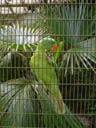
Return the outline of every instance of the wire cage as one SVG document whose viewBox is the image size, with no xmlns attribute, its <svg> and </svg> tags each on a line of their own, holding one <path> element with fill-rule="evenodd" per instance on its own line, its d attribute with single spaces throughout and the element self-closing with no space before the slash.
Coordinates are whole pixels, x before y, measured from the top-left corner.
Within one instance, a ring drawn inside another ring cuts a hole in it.
<svg viewBox="0 0 96 128">
<path fill-rule="evenodd" d="M 0 0 L 0 128 L 96 128 L 96 4 L 95 0 Z"/>
</svg>

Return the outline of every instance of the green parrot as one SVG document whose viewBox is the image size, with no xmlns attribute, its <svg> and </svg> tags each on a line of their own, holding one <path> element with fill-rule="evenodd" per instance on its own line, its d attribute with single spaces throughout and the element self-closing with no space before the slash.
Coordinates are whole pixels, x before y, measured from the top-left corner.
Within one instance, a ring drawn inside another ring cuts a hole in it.
<svg viewBox="0 0 96 128">
<path fill-rule="evenodd" d="M 45 85 L 49 93 L 51 101 L 54 106 L 56 113 L 63 115 L 64 115 L 65 120 L 70 124 L 73 123 L 71 127 L 70 125 L 70 128 L 86 128 L 86 126 L 85 126 L 79 121 L 77 117 L 73 115 L 65 104 L 64 105 L 63 99 L 58 86 L 58 80 L 55 70 L 55 68 L 49 56 L 55 55 L 53 54 L 55 53 L 57 49 L 57 45 L 55 40 L 51 38 L 47 37 L 49 38 L 46 37 L 46 38 L 41 39 L 36 49 L 31 58 L 30 63 L 31 72 L 35 75 L 36 78 L 39 82 L 39 84 Z"/>
</svg>

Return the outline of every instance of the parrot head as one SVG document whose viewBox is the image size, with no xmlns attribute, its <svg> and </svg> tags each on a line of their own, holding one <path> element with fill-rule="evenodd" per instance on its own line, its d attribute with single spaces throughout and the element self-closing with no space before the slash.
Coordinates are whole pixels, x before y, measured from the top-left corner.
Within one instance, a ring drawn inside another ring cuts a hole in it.
<svg viewBox="0 0 96 128">
<path fill-rule="evenodd" d="M 57 49 L 57 45 L 55 40 L 49 37 L 46 37 L 42 39 L 41 38 L 40 43 L 42 43 L 44 49 L 50 51 L 56 51 Z"/>
</svg>

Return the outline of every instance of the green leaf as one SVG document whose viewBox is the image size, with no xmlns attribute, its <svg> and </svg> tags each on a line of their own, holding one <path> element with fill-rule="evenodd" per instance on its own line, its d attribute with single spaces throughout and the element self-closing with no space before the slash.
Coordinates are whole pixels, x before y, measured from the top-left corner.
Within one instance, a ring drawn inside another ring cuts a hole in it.
<svg viewBox="0 0 96 128">
<path fill-rule="evenodd" d="M 0 84 L 0 125 L 3 127 L 7 127 L 5 126 L 12 127 L 10 126 L 19 127 L 52 127 L 61 128 L 59 127 L 65 128 L 69 128 L 67 127 L 74 128 L 86 128 L 70 111 L 66 105 L 65 106 L 66 112 L 63 116 L 63 114 L 59 114 L 55 112 L 54 105 L 51 101 L 51 96 L 47 94 L 46 88 L 47 90 L 46 86 L 38 85 L 38 82 L 37 82 L 33 80 L 28 80 L 24 78 L 18 78 L 20 79 L 11 80 Z"/>
<path fill-rule="evenodd" d="M 19 77 L 23 75 L 25 75 L 21 73 L 24 72 L 25 69 L 21 67 L 25 67 L 25 64 L 27 64 L 27 60 L 25 56 L 24 58 L 23 54 L 22 56 L 18 53 L 14 51 L 12 51 L 10 52 L 2 57 L 1 56 L 0 67 L 0 82 L 3 82 L 10 79 L 14 79 Z"/>
<path fill-rule="evenodd" d="M 35 99 L 35 92 L 32 88 L 34 87 L 35 83 L 35 81 L 30 81 L 23 78 L 19 79 L 13 80 L 11 80 L 4 83 L 0 84 L 0 114 L 1 112 L 0 119 L 0 124 L 2 127 L 7 126 L 12 127 L 10 126 L 19 127 L 34 127 L 38 126 L 38 111 L 39 103 L 37 99 Z"/>
</svg>

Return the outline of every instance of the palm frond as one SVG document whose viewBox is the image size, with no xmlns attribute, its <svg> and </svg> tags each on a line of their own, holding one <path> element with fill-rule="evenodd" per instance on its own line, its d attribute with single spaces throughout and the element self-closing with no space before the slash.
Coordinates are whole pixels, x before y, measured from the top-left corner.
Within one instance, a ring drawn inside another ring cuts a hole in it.
<svg viewBox="0 0 96 128">
<path fill-rule="evenodd" d="M 0 114 L 1 112 L 0 119 L 0 126 L 5 127 L 3 126 L 7 126 L 11 127 L 12 126 L 17 127 L 21 127 L 25 126 L 30 127 L 35 127 L 36 125 L 36 121 L 39 121 L 37 120 L 38 115 L 36 115 L 38 111 L 37 107 L 38 105 L 37 101 L 35 99 L 35 93 L 32 89 L 32 83 L 34 86 L 34 81 L 29 84 L 29 83 L 26 79 L 22 78 L 20 79 L 8 81 L 6 83 L 2 83 L 0 86 L 0 103 L 1 101 L 0 108 Z"/>
<path fill-rule="evenodd" d="M 26 71 L 28 66 L 28 64 L 27 66 L 28 61 L 27 57 L 22 54 L 15 52 L 17 51 L 12 51 L 10 52 L 9 52 L 4 55 L 0 56 L 1 57 L 0 64 L 0 82 L 2 82 L 6 81 L 10 79 L 14 79 L 19 77 L 24 76 L 25 69 Z"/>
<path fill-rule="evenodd" d="M 17 127 L 52 127 L 61 128 L 59 127 L 65 128 L 69 128 L 67 127 L 73 128 L 74 125 L 74 128 L 78 128 L 82 127 L 86 128 L 69 110 L 65 104 L 66 109 L 66 113 L 61 115 L 55 112 L 54 106 L 51 101 L 50 97 L 47 93 L 45 88 L 42 86 L 37 84 L 39 83 L 33 80 L 28 80 L 24 78 L 20 78 L 18 79 L 7 81 L 4 83 L 0 84 L 0 122 L 0 126 L 4 127 L 8 126 L 8 127 L 12 126 Z"/>
<path fill-rule="evenodd" d="M 94 64 L 96 63 L 95 54 L 96 48 L 95 43 L 96 38 L 94 38 L 94 34 L 96 34 L 96 30 L 94 26 L 96 25 L 95 19 L 96 21 L 95 12 L 95 6 L 93 5 L 94 6 L 84 4 L 84 0 L 82 0 L 80 4 L 78 5 L 77 5 L 73 3 L 72 5 L 68 4 L 55 5 L 46 9 L 44 9 L 41 16 L 46 20 L 42 20 L 41 18 L 41 27 L 42 29 L 45 28 L 48 33 L 54 38 L 56 38 L 56 40 L 60 42 L 62 41 L 64 44 L 64 45 L 61 50 L 62 54 L 61 52 L 62 59 L 61 60 L 61 65 L 59 64 L 61 70 L 61 66 L 65 71 L 65 74 L 67 74 L 68 70 L 71 71 L 72 75 L 74 73 L 74 69 L 78 68 L 80 72 L 82 69 L 82 64 L 84 68 L 88 70 L 90 67 L 95 73 L 95 70 L 92 64 L 94 63 Z M 55 58 L 59 58 L 60 53 L 60 49 L 58 53 L 58 50 Z M 43 25 L 44 27 L 42 27 Z M 40 20 L 39 21 L 40 23 Z"/>
<path fill-rule="evenodd" d="M 83 41 L 79 43 L 78 42 L 77 48 L 70 48 L 69 51 L 68 49 L 64 55 L 63 55 L 61 64 L 59 69 L 60 71 L 63 67 L 65 71 L 65 76 L 68 70 L 71 71 L 72 75 L 73 74 L 73 70 L 77 68 L 80 71 L 83 69 L 81 68 L 85 68 L 87 70 L 91 69 L 96 73 L 95 69 L 94 68 L 93 63 L 96 64 L 96 41 L 95 41 L 96 39 L 95 38 L 91 38 L 93 39 L 90 39 Z M 82 66 L 80 65 L 83 65 L 83 67 Z"/>
<path fill-rule="evenodd" d="M 73 44 L 74 43 L 79 40 L 79 35 L 82 36 L 80 35 L 85 35 L 82 39 L 86 38 L 86 36 L 92 34 L 94 32 L 96 32 L 95 28 L 94 27 L 95 22 L 94 20 L 92 21 L 89 19 L 91 14 L 91 19 L 93 19 L 92 14 L 93 16 L 95 12 L 90 9 L 90 6 L 85 5 L 87 4 L 82 4 L 83 2 L 83 0 L 82 1 L 80 5 L 71 4 L 73 5 L 67 5 L 61 4 L 63 5 L 56 5 L 52 7 L 51 6 L 48 8 L 44 10 L 43 11 L 41 16 L 43 15 L 44 20 L 40 19 L 43 21 L 41 21 L 42 26 L 40 27 L 44 26 L 47 29 L 50 34 L 53 34 L 54 37 L 61 36 L 58 38 L 62 41 L 65 41 L 65 43 L 70 43 L 70 38 Z M 40 20 L 39 19 L 39 24 L 40 22 Z M 93 8 L 94 10 L 94 5 Z"/>
<path fill-rule="evenodd" d="M 34 43 L 39 41 L 40 40 L 42 36 L 39 36 L 42 34 L 43 36 L 43 31 L 40 30 L 42 29 L 38 29 L 38 30 L 34 28 L 29 27 L 31 28 L 24 27 L 20 25 L 17 23 L 18 24 L 14 24 L 9 26 L 4 26 L 0 28 L 0 41 L 8 43 L 6 44 L 11 46 L 7 47 L 10 49 L 12 48 L 16 48 L 16 50 L 25 50 L 25 52 L 28 48 L 32 50 L 34 49 L 32 47 Z"/>
</svg>

